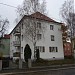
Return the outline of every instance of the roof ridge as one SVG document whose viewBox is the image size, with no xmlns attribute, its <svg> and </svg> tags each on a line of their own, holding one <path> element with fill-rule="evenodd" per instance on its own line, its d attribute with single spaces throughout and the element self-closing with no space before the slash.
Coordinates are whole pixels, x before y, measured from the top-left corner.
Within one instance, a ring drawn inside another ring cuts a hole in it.
<svg viewBox="0 0 75 75">
<path fill-rule="evenodd" d="M 44 14 L 43 14 L 39 12 L 36 12 L 32 14 L 29 16 L 34 17 L 39 19 L 46 20 L 52 22 L 56 22 L 56 21 L 49 17 Z"/>
</svg>

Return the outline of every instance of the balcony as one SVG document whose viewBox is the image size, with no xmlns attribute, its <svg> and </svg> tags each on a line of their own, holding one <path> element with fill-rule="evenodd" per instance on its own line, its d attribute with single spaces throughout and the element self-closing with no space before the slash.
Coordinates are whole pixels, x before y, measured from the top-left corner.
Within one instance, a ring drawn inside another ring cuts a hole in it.
<svg viewBox="0 0 75 75">
<path fill-rule="evenodd" d="M 20 57 L 20 52 L 15 52 L 14 54 L 13 52 L 13 57 Z"/>
<path fill-rule="evenodd" d="M 13 41 L 13 44 L 15 47 L 19 47 L 20 45 L 20 41 Z"/>
<path fill-rule="evenodd" d="M 19 30 L 15 30 L 14 33 L 15 36 L 20 36 L 20 31 Z"/>
</svg>

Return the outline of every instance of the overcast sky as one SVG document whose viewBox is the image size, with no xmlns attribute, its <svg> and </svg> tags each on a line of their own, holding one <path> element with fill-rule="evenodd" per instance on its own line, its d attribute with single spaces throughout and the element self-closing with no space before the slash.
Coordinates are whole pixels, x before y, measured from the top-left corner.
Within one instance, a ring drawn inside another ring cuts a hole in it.
<svg viewBox="0 0 75 75">
<path fill-rule="evenodd" d="M 45 5 L 47 5 L 47 9 L 49 14 L 49 18 L 50 17 L 59 21 L 61 20 L 60 15 L 59 17 L 59 12 L 61 7 L 65 0 L 46 0 L 47 4 Z M 8 18 L 8 19 L 10 22 L 10 27 L 9 25 L 10 31 L 14 28 L 15 24 L 14 21 L 15 23 L 15 18 L 17 17 L 16 10 L 16 8 L 11 7 L 0 4 L 0 14 L 2 17 L 3 18 Z M 8 4 L 9 5 L 17 7 L 17 6 L 22 4 L 23 0 L 0 0 L 0 3 Z"/>
</svg>

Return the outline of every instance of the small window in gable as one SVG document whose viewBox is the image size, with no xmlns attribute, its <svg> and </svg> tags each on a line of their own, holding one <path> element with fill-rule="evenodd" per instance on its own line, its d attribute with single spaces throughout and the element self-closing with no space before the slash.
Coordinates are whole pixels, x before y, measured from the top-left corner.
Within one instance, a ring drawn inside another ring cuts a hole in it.
<svg viewBox="0 0 75 75">
<path fill-rule="evenodd" d="M 43 52 L 45 52 L 45 47 L 43 46 L 36 46 L 36 49 L 40 49 L 38 50 L 42 53 Z"/>
</svg>

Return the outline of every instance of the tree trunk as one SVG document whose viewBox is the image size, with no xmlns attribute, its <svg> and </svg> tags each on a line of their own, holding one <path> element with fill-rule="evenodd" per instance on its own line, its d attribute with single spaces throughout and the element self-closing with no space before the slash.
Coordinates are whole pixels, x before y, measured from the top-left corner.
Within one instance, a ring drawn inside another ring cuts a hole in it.
<svg viewBox="0 0 75 75">
<path fill-rule="evenodd" d="M 36 61 L 36 42 L 34 42 L 33 46 L 34 44 L 34 58 Z"/>
</svg>

